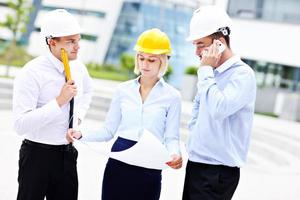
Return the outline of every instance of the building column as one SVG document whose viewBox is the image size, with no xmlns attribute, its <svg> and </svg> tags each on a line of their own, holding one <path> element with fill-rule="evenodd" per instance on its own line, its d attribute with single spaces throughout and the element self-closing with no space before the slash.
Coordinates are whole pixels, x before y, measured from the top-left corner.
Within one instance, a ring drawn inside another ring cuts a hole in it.
<svg viewBox="0 0 300 200">
<path fill-rule="evenodd" d="M 28 44 L 28 41 L 30 36 L 33 31 L 35 31 L 35 20 L 37 16 L 37 14 L 42 7 L 42 0 L 33 0 L 32 5 L 33 3 L 33 12 L 31 12 L 29 16 L 29 20 L 28 24 L 26 28 L 26 32 L 23 34 L 22 35 L 20 41 L 23 44 Z"/>
<path fill-rule="evenodd" d="M 293 78 L 293 82 L 292 91 L 297 91 L 298 89 L 298 85 L 300 78 L 300 67 L 299 69 L 298 67 L 294 69 Z"/>
</svg>

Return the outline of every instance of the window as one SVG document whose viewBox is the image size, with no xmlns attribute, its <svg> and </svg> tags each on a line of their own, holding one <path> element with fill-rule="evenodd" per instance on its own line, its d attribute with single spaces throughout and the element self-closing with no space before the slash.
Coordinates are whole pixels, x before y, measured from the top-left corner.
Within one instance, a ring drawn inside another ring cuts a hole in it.
<svg viewBox="0 0 300 200">
<path fill-rule="evenodd" d="M 73 14 L 82 15 L 93 16 L 101 18 L 105 18 L 105 14 L 104 12 L 88 10 L 75 9 L 69 8 L 64 8 L 67 10 L 71 13 Z M 45 6 L 44 5 L 42 9 L 45 10 L 50 11 L 55 9 L 59 9 L 59 7 Z"/>
<path fill-rule="evenodd" d="M 300 23 L 300 0 L 229 0 L 228 8 L 228 12 L 230 16 L 238 18 L 255 19 L 278 22 Z"/>
<path fill-rule="evenodd" d="M 255 71 L 257 86 L 262 88 L 263 87 L 270 87 L 286 89 L 293 90 L 299 90 L 300 88 L 300 69 L 292 66 L 290 66 L 278 64 L 253 60 L 243 59 L 243 61 L 253 68 L 254 72 Z"/>
</svg>

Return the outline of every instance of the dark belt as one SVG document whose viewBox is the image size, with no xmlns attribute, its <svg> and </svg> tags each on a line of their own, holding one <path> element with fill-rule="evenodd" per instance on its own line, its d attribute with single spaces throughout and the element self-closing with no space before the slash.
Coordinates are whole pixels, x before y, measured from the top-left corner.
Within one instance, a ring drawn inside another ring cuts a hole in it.
<svg viewBox="0 0 300 200">
<path fill-rule="evenodd" d="M 23 139 L 23 144 L 28 144 L 28 145 L 42 148 L 51 150 L 62 151 L 70 151 L 74 148 L 73 147 L 72 143 L 63 145 L 54 145 L 46 144 L 35 142 L 25 139 L 24 141 Z"/>
</svg>

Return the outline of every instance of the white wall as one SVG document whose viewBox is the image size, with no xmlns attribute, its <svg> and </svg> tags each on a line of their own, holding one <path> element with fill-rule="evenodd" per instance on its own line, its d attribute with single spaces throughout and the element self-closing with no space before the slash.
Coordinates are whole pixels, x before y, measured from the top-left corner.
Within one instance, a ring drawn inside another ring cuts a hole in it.
<svg viewBox="0 0 300 200">
<path fill-rule="evenodd" d="M 300 38 L 299 40 L 300 32 L 300 25 L 277 23 L 263 22 L 255 20 L 242 20 L 234 19 L 234 27 L 232 37 L 232 46 L 236 53 L 240 54 L 243 57 L 255 60 L 267 61 L 270 62 L 300 67 Z"/>
</svg>

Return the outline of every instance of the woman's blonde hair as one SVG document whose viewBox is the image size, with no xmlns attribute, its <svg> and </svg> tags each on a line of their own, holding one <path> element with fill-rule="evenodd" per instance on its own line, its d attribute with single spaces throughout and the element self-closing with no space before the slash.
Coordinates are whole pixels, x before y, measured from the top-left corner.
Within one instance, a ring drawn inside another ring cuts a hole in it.
<svg viewBox="0 0 300 200">
<path fill-rule="evenodd" d="M 161 62 L 159 72 L 158 74 L 158 78 L 160 78 L 165 75 L 166 72 L 168 68 L 168 55 L 166 54 L 161 54 L 157 55 Z M 138 53 L 136 53 L 135 58 L 135 62 L 134 73 L 138 75 L 140 74 L 140 72 L 138 62 Z"/>
</svg>

